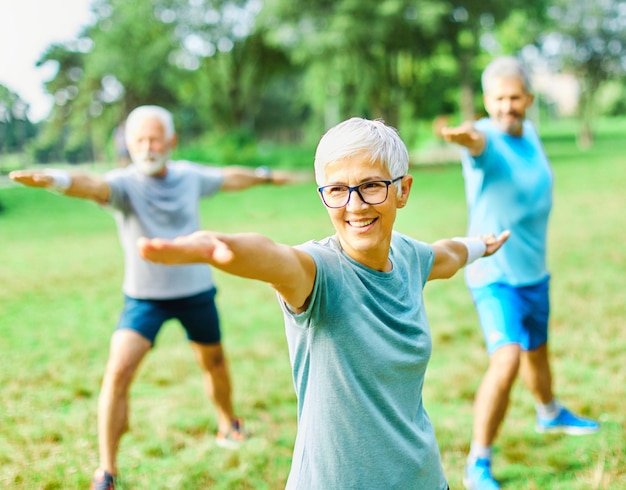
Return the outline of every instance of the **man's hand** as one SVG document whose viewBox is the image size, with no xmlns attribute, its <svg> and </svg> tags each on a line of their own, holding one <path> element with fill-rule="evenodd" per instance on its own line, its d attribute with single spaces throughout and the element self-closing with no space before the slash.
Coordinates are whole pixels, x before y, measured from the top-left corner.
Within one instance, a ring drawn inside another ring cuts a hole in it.
<svg viewBox="0 0 626 490">
<path fill-rule="evenodd" d="M 54 182 L 54 178 L 43 171 L 13 171 L 9 173 L 9 177 L 14 181 L 30 187 L 49 188 L 53 186 Z"/>
<path fill-rule="evenodd" d="M 505 230 L 496 238 L 494 234 L 485 235 L 481 236 L 486 246 L 486 250 L 483 256 L 484 257 L 491 255 L 498 251 L 503 244 L 507 241 L 510 235 L 510 230 Z"/>
<path fill-rule="evenodd" d="M 479 155 L 483 151 L 486 141 L 484 133 L 475 129 L 474 124 L 468 121 L 457 127 L 446 127 L 441 130 L 441 136 L 448 142 L 458 144 L 467 148 L 473 156 Z"/>
<path fill-rule="evenodd" d="M 444 139 L 449 142 L 467 146 L 478 139 L 480 133 L 475 129 L 473 123 L 468 121 L 456 127 L 445 127 L 441 129 L 441 134 Z"/>
</svg>

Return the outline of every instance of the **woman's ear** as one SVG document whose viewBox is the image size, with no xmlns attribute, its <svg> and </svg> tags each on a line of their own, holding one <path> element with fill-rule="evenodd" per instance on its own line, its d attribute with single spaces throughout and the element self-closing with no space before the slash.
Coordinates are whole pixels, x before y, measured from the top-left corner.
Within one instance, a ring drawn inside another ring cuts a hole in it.
<svg viewBox="0 0 626 490">
<path fill-rule="evenodd" d="M 399 183 L 401 186 L 401 194 L 397 200 L 397 207 L 402 209 L 406 205 L 412 186 L 413 180 L 413 176 L 409 174 L 406 174 Z"/>
</svg>

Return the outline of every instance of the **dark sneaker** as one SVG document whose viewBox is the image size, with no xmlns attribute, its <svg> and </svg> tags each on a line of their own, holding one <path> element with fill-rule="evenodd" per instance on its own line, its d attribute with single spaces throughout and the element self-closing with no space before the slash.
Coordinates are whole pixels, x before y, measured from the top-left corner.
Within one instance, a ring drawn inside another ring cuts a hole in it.
<svg viewBox="0 0 626 490">
<path fill-rule="evenodd" d="M 559 432 L 571 435 L 584 435 L 594 433 L 598 431 L 600 427 L 599 423 L 593 420 L 581 417 L 574 414 L 562 406 L 557 416 L 552 419 L 544 419 L 537 416 L 536 431 L 540 433 Z"/>
<path fill-rule="evenodd" d="M 94 477 L 91 485 L 90 490 L 115 490 L 115 478 L 113 475 L 102 469 L 97 469 L 94 474 Z"/>
<path fill-rule="evenodd" d="M 230 430 L 227 432 L 218 431 L 216 438 L 217 445 L 223 448 L 234 449 L 238 448 L 247 440 L 249 436 L 244 429 L 242 420 L 238 418 L 233 420 Z"/>
<path fill-rule="evenodd" d="M 464 485 L 467 490 L 498 490 L 501 488 L 497 481 L 493 477 L 491 473 L 491 460 L 480 458 L 467 463 L 463 480 Z"/>
</svg>

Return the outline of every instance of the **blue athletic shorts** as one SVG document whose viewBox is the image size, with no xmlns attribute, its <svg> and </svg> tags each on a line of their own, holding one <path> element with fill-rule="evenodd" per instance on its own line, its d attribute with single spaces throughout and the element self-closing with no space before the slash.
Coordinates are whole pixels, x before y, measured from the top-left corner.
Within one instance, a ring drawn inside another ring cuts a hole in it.
<svg viewBox="0 0 626 490">
<path fill-rule="evenodd" d="M 216 288 L 191 296 L 182 298 L 165 300 L 154 300 L 138 299 L 124 295 L 124 307 L 117 325 L 116 329 L 132 329 L 147 339 L 154 345 L 156 337 L 164 322 L 171 319 L 177 319 L 185 329 L 189 340 L 204 344 L 212 344 L 220 342 L 221 337 L 218 313 L 215 302 Z"/>
<path fill-rule="evenodd" d="M 507 344 L 517 343 L 525 351 L 534 350 L 547 342 L 548 338 L 549 300 L 549 277 L 539 283 L 531 286 L 515 287 L 506 284 L 498 283 L 470 290 L 477 310 L 488 353 L 492 354 L 495 350 Z"/>
</svg>

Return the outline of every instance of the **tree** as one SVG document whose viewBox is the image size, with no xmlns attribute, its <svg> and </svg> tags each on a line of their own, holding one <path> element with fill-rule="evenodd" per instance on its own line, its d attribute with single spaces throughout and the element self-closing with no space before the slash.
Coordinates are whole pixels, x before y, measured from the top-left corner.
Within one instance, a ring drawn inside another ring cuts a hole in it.
<svg viewBox="0 0 626 490">
<path fill-rule="evenodd" d="M 423 118 L 451 111 L 458 98 L 464 118 L 474 117 L 479 76 L 489 56 L 500 53 L 503 49 L 496 36 L 498 27 L 513 15 L 526 21 L 525 35 L 518 35 L 518 49 L 532 40 L 525 36 L 532 31 L 529 26 L 540 22 L 546 0 L 514 0 L 504 3 L 498 0 L 424 0 L 419 2 L 400 0 L 267 0 L 258 21 L 272 32 L 271 40 L 289 52 L 294 62 L 306 70 L 307 93 L 315 113 L 322 115 L 325 127 L 352 114 L 383 118 L 394 126 L 416 114 Z"/>
<path fill-rule="evenodd" d="M 223 49 L 209 55 L 198 57 L 197 68 L 181 75 L 176 91 L 179 100 L 184 106 L 194 109 L 195 118 L 204 129 L 213 126 L 222 131 L 233 130 L 247 132 L 257 131 L 257 124 L 260 120 L 274 128 L 280 128 L 292 120 L 277 113 L 275 119 L 267 119 L 266 114 L 271 108 L 266 105 L 268 87 L 278 77 L 288 77 L 293 67 L 283 51 L 268 44 L 263 30 L 256 30 L 241 38 L 234 39 L 224 45 Z M 291 99 L 290 92 L 283 92 L 280 97 L 285 101 Z"/>
<path fill-rule="evenodd" d="M 356 114 L 385 119 L 390 124 L 397 126 L 402 118 L 402 108 L 412 108 L 411 99 L 422 64 L 434 49 L 435 34 L 432 26 L 443 11 L 441 4 L 434 1 L 414 2 L 406 0 L 345 0 L 337 1 L 273 0 L 265 3 L 257 21 L 268 30 L 272 42 L 289 52 L 294 64 L 302 68 L 305 75 L 305 93 L 316 117 L 315 132 L 326 128 L 342 119 Z"/>
<path fill-rule="evenodd" d="M 524 29 L 525 36 L 501 36 L 500 26 L 511 19 L 528 27 L 539 15 L 545 0 L 511 0 L 505 5 L 496 0 L 267 0 L 93 0 L 94 22 L 73 42 L 51 46 L 39 62 L 55 62 L 59 68 L 56 77 L 46 85 L 57 101 L 40 139 L 41 147 L 53 149 L 60 144 L 65 158 L 78 158 L 87 153 L 100 160 L 106 149 L 102 142 L 110 141 L 112 130 L 130 109 L 140 104 L 160 104 L 172 109 L 182 136 L 187 140 L 210 130 L 285 134 L 289 128 L 306 126 L 316 136 L 330 125 L 353 115 L 380 118 L 397 127 L 404 122 L 451 112 L 459 99 L 465 117 L 473 117 L 479 74 L 490 56 L 518 42 L 530 42 L 527 38 L 532 29 Z"/>
<path fill-rule="evenodd" d="M 469 120 L 474 118 L 481 71 L 494 55 L 511 54 L 533 40 L 532 35 L 543 20 L 546 0 L 510 0 L 506 2 L 499 0 L 448 0 L 446 13 L 439 17 L 437 35 L 457 64 L 457 74 L 459 82 L 459 103 L 462 119 Z"/>
<path fill-rule="evenodd" d="M 100 142 L 109 140 L 113 128 L 132 108 L 142 104 L 158 104 L 171 109 L 175 116 L 180 134 L 187 138 L 201 133 L 212 127 L 228 130 L 254 130 L 256 120 L 263 108 L 264 90 L 276 73 L 289 72 L 290 64 L 283 52 L 266 44 L 263 31 L 252 31 L 256 14 L 254 0 L 210 0 L 190 2 L 186 0 L 137 0 L 130 3 L 123 0 L 96 0 L 92 5 L 95 22 L 84 30 L 78 39 L 70 43 L 51 46 L 39 62 L 55 62 L 59 67 L 56 77 L 46 85 L 56 101 L 50 120 L 49 140 L 59 140 L 62 128 L 71 128 L 63 142 L 76 148 L 86 145 L 92 147 L 97 156 L 103 155 L 105 149 Z"/>
<path fill-rule="evenodd" d="M 6 153 L 15 152 L 23 150 L 26 144 L 36 133 L 36 128 L 30 121 L 27 116 L 28 104 L 19 97 L 19 95 L 13 92 L 0 83 L 0 153 Z"/>
<path fill-rule="evenodd" d="M 554 24 L 539 40 L 540 53 L 555 70 L 569 70 L 576 76 L 580 86 L 579 107 L 580 128 L 578 140 L 582 147 L 589 147 L 593 141 L 593 122 L 596 116 L 596 98 L 600 88 L 605 82 L 623 77 L 626 72 L 626 5 L 622 0 L 600 0 L 593 2 L 582 0 L 556 0 L 547 13 Z"/>
<path fill-rule="evenodd" d="M 80 39 L 68 45 L 54 43 L 49 46 L 36 63 L 38 67 L 49 62 L 57 65 L 57 71 L 55 77 L 45 83 L 46 90 L 54 96 L 54 105 L 46 121 L 41 124 L 42 128 L 33 149 L 35 160 L 39 162 L 48 162 L 58 160 L 66 160 L 72 162 L 84 161 L 93 159 L 90 134 L 84 129 L 90 127 L 89 118 L 81 117 L 78 113 L 81 102 L 84 68 L 83 48 Z"/>
<path fill-rule="evenodd" d="M 113 0 L 98 0 L 91 4 L 96 21 L 93 25 L 86 27 L 76 40 L 67 43 L 52 45 L 39 60 L 39 64 L 50 62 L 56 63 L 58 67 L 56 76 L 46 84 L 47 90 L 55 96 L 55 103 L 39 143 L 43 149 L 55 141 L 62 141 L 62 155 L 66 160 L 103 159 L 106 153 L 106 142 L 110 140 L 113 128 L 125 117 L 131 108 L 141 103 L 150 103 L 171 106 L 176 101 L 170 81 L 175 75 L 166 62 L 174 42 L 173 27 L 167 23 L 154 21 L 154 8 L 149 0 L 140 0 L 130 3 Z"/>
</svg>

